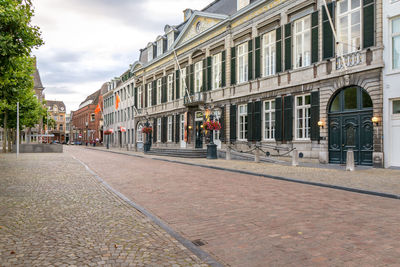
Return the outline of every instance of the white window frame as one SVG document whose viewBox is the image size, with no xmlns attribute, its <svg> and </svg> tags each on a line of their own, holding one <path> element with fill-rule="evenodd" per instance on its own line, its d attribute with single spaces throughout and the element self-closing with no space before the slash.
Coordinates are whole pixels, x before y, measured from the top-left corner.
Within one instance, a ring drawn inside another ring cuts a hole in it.
<svg viewBox="0 0 400 267">
<path fill-rule="evenodd" d="M 237 46 L 237 69 L 238 83 L 243 83 L 248 81 L 248 41 Z"/>
<path fill-rule="evenodd" d="M 221 80 L 222 74 L 222 52 L 212 56 L 212 89 L 217 89 L 221 87 L 221 83 L 222 79 Z"/>
<path fill-rule="evenodd" d="M 151 107 L 152 105 L 152 82 L 151 82 L 147 84 L 147 97 L 148 107 Z"/>
<path fill-rule="evenodd" d="M 362 0 L 359 0 L 359 6 L 353 9 L 351 7 L 352 0 L 341 0 L 336 5 L 336 23 L 337 27 L 338 42 L 337 47 L 338 55 L 344 55 L 352 53 L 361 50 L 362 42 L 362 33 L 363 29 L 362 20 Z M 358 35 L 359 42 L 358 47 L 353 43 L 352 32 L 353 25 L 351 25 L 351 20 L 352 14 L 357 12 L 359 13 L 359 37 Z M 341 26 L 340 20 L 345 17 L 347 17 L 347 32 L 343 35 L 341 30 L 342 24 Z M 341 6 L 345 1 L 347 1 L 347 11 L 342 13 L 340 12 Z M 347 41 L 343 40 L 341 36 L 346 36 Z"/>
<path fill-rule="evenodd" d="M 173 100 L 173 74 L 171 74 L 167 76 L 167 101 L 169 102 Z"/>
<path fill-rule="evenodd" d="M 139 86 L 138 91 L 137 107 L 138 106 L 137 108 L 140 109 L 142 108 L 142 100 L 141 102 L 142 98 L 142 86 Z"/>
<path fill-rule="evenodd" d="M 187 74 L 186 72 L 186 68 L 181 68 L 180 77 L 180 98 L 184 98 L 184 97 L 186 93 L 185 87 Z"/>
<path fill-rule="evenodd" d="M 265 77 L 270 76 L 275 74 L 276 66 L 276 31 L 274 30 L 267 33 L 265 33 L 262 37 L 262 76 Z"/>
<path fill-rule="evenodd" d="M 157 118 L 157 142 L 161 142 L 161 118 Z"/>
<path fill-rule="evenodd" d="M 196 63 L 195 62 L 194 71 L 195 72 L 194 75 L 195 82 L 194 87 L 194 92 L 201 92 L 201 89 L 203 85 L 202 83 L 203 81 L 202 75 L 203 77 L 203 64 L 202 60 L 201 60 Z"/>
<path fill-rule="evenodd" d="M 294 120 L 295 126 L 295 139 L 298 140 L 310 140 L 311 124 L 310 126 L 311 118 L 311 98 L 310 94 L 305 94 L 303 95 L 295 96 L 295 122 Z M 301 97 L 302 101 L 301 105 L 298 104 L 298 99 Z M 306 103 L 306 96 L 309 100 L 307 105 Z M 301 111 L 301 119 L 299 115 L 299 114 Z M 299 132 L 301 132 L 301 136 L 299 136 Z M 298 122 L 301 122 L 301 126 L 299 125 L 300 123 Z"/>
<path fill-rule="evenodd" d="M 183 141 L 185 140 L 185 116 L 186 115 L 182 114 L 180 116 L 180 140 Z"/>
<path fill-rule="evenodd" d="M 167 140 L 168 142 L 172 142 L 172 131 L 173 123 L 172 125 L 173 120 L 172 116 L 168 116 L 167 133 Z"/>
<path fill-rule="evenodd" d="M 246 141 L 247 139 L 247 137 L 248 129 L 246 129 L 248 124 L 247 111 L 247 104 L 241 104 L 243 105 L 238 105 L 238 140 L 242 141 Z"/>
<path fill-rule="evenodd" d="M 399 20 L 400 22 L 400 16 L 398 16 L 390 19 L 390 50 L 391 66 L 391 70 L 395 71 L 399 71 L 400 69 L 400 47 L 398 51 L 399 55 L 398 61 L 398 65 L 396 68 L 394 65 L 394 58 L 395 60 L 394 53 L 394 42 L 395 38 L 399 38 L 400 40 L 400 29 L 398 33 L 393 33 L 393 21 L 395 20 Z"/>
<path fill-rule="evenodd" d="M 143 142 L 143 135 L 142 130 L 143 126 L 141 125 L 138 126 L 137 135 L 137 143 Z"/>
<path fill-rule="evenodd" d="M 162 38 L 158 40 L 157 41 L 157 54 L 156 56 L 158 57 L 162 55 L 163 53 L 163 40 Z"/>
<path fill-rule="evenodd" d="M 162 80 L 161 78 L 157 80 L 157 104 L 161 104 L 162 96 Z"/>
<path fill-rule="evenodd" d="M 153 45 L 149 45 L 147 48 L 147 53 L 148 59 L 147 57 L 148 61 L 149 63 L 152 59 L 153 60 L 154 55 L 153 54 Z"/>
<path fill-rule="evenodd" d="M 293 22 L 293 61 L 294 69 L 299 68 L 306 67 L 311 65 L 311 15 L 307 15 Z M 300 51 L 298 52 L 299 45 L 297 43 L 298 38 L 301 40 Z M 308 21 L 308 28 L 305 27 Z M 297 28 L 301 26 L 301 30 Z"/>
<path fill-rule="evenodd" d="M 275 100 L 267 100 L 263 102 L 263 139 L 266 140 L 270 141 L 275 139 Z M 269 122 L 269 126 L 267 128 L 267 118 Z M 267 102 L 269 104 L 268 110 L 266 107 Z"/>
</svg>

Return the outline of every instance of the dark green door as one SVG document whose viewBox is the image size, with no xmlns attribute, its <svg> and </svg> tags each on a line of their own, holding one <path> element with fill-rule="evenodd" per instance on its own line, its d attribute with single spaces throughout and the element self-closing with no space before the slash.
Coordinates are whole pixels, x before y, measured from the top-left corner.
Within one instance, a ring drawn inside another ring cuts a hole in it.
<svg viewBox="0 0 400 267">
<path fill-rule="evenodd" d="M 195 148 L 203 148 L 203 144 L 202 137 L 203 137 L 202 130 L 202 121 L 196 121 L 196 135 Z"/>
<path fill-rule="evenodd" d="M 359 87 L 349 87 L 340 91 L 331 102 L 330 111 L 328 117 L 329 132 L 328 139 L 329 161 L 332 163 L 342 164 L 346 163 L 346 156 L 349 149 L 354 150 L 354 156 L 355 164 L 360 165 L 372 165 L 373 142 L 373 125 L 371 119 L 373 115 L 371 99 L 366 91 Z"/>
</svg>

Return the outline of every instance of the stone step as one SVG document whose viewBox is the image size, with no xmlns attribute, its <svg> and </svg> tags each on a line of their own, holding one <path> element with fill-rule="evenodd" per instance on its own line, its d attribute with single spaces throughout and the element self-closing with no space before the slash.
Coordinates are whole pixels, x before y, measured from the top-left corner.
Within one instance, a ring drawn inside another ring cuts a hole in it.
<svg viewBox="0 0 400 267">
<path fill-rule="evenodd" d="M 151 155 L 166 156 L 175 157 L 194 158 L 206 158 L 207 154 L 207 150 L 203 149 L 181 149 L 155 148 L 151 148 L 150 151 L 149 151 L 145 153 Z"/>
</svg>

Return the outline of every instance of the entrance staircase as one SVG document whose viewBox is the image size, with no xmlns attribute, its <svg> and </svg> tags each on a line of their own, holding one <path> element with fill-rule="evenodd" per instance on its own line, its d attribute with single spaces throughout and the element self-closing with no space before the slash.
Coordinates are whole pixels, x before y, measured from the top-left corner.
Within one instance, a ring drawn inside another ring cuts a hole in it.
<svg viewBox="0 0 400 267">
<path fill-rule="evenodd" d="M 166 156 L 173 157 L 192 158 L 206 158 L 207 156 L 207 150 L 205 149 L 179 149 L 159 148 L 151 148 L 150 151 L 149 151 L 145 153 L 149 155 Z"/>
</svg>

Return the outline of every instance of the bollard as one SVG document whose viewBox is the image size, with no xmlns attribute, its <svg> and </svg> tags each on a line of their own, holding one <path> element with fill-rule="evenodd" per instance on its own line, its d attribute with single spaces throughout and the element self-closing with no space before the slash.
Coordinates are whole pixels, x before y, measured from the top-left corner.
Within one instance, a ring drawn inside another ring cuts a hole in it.
<svg viewBox="0 0 400 267">
<path fill-rule="evenodd" d="M 227 146 L 226 151 L 226 160 L 231 160 L 231 150 L 230 146 Z"/>
<path fill-rule="evenodd" d="M 297 149 L 294 149 L 292 152 L 292 166 L 297 166 L 299 165 L 298 158 L 298 153 Z"/>
<path fill-rule="evenodd" d="M 346 169 L 346 171 L 353 171 L 355 170 L 354 159 L 354 151 L 351 149 L 350 148 L 347 152 Z"/>
<path fill-rule="evenodd" d="M 255 151 L 255 155 L 254 162 L 259 163 L 260 161 L 260 152 L 259 148 L 256 148 Z"/>
</svg>

